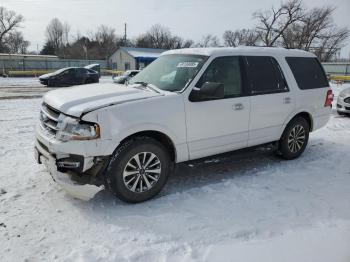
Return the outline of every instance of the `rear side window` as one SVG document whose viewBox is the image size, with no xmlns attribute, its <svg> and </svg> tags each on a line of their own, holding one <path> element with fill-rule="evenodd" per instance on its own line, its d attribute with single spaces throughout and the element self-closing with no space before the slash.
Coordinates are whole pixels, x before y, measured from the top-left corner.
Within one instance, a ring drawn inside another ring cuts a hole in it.
<svg viewBox="0 0 350 262">
<path fill-rule="evenodd" d="M 252 95 L 267 94 L 273 93 L 288 92 L 288 87 L 280 67 L 277 61 L 273 57 L 259 56 L 246 56 L 245 59 L 246 69 L 250 92 Z"/>
<path fill-rule="evenodd" d="M 300 89 L 304 90 L 307 89 L 311 89 L 328 87 L 329 85 L 327 78 L 323 69 L 317 58 L 307 57 L 287 57 L 286 60 Z"/>
</svg>

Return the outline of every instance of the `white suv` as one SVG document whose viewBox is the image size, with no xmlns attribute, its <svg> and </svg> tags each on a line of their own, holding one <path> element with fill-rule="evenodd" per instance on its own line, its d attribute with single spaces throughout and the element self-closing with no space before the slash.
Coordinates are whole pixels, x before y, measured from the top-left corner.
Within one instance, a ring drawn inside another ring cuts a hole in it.
<svg viewBox="0 0 350 262">
<path fill-rule="evenodd" d="M 147 200 L 159 193 L 166 182 L 174 164 L 239 149 L 270 143 L 274 143 L 280 156 L 286 159 L 293 159 L 301 155 L 307 145 L 309 133 L 325 125 L 329 119 L 333 96 L 323 69 L 316 57 L 312 54 L 301 50 L 288 50 L 281 48 L 242 47 L 238 48 L 208 48 L 173 50 L 164 53 L 155 61 L 133 78 L 127 86 L 112 84 L 98 84 L 75 87 L 52 91 L 46 94 L 43 100 L 40 121 L 37 127 L 35 149 L 37 161 L 46 165 L 53 178 L 74 196 L 84 199 L 89 199 L 106 186 L 118 197 L 125 201 L 134 203 Z"/>
</svg>

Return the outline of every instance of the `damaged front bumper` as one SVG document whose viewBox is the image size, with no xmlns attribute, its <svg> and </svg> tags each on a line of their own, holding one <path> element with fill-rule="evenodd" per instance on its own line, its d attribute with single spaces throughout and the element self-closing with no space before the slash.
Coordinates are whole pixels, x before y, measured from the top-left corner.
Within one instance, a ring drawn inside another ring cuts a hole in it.
<svg viewBox="0 0 350 262">
<path fill-rule="evenodd" d="M 99 186 L 87 183 L 83 184 L 76 181 L 72 178 L 72 174 L 60 172 L 57 168 L 56 159 L 49 155 L 45 154 L 45 155 L 35 146 L 35 158 L 39 164 L 44 164 L 54 181 L 58 184 L 70 195 L 74 197 L 82 200 L 87 201 L 91 199 L 99 192 L 104 189 L 104 185 Z"/>
<path fill-rule="evenodd" d="M 104 185 L 98 186 L 90 184 L 79 184 L 72 179 L 68 173 L 64 173 L 57 171 L 57 167 L 53 158 L 47 159 L 41 155 L 40 160 L 45 166 L 55 182 L 61 186 L 67 193 L 74 197 L 82 200 L 87 201 L 91 199 L 99 192 L 104 189 Z"/>
<path fill-rule="evenodd" d="M 68 143 L 62 144 L 56 144 L 55 140 L 51 139 L 47 136 L 42 135 L 41 131 L 37 129 L 34 151 L 36 161 L 40 164 L 44 164 L 55 182 L 61 186 L 66 192 L 76 198 L 87 201 L 94 197 L 99 192 L 104 189 L 104 183 L 103 174 L 110 157 L 104 156 L 97 157 L 83 156 L 80 152 L 69 147 Z M 68 149 L 73 149 L 69 151 L 75 151 L 74 154 L 67 153 Z"/>
</svg>

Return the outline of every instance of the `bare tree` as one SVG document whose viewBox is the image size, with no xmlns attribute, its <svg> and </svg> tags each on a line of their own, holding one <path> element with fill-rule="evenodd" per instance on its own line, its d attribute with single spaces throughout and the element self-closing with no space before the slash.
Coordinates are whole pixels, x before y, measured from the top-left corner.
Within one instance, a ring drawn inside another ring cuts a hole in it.
<svg viewBox="0 0 350 262">
<path fill-rule="evenodd" d="M 322 61 L 328 61 L 333 58 L 343 45 L 344 41 L 349 37 L 349 28 L 338 28 L 333 21 L 332 16 L 335 9 L 331 7 L 317 7 L 305 12 L 302 19 L 291 26 L 282 34 L 283 42 L 283 46 L 287 48 L 296 48 L 314 52 Z"/>
<path fill-rule="evenodd" d="M 162 26 L 159 24 L 155 24 L 157 25 L 153 25 L 151 28 L 147 33 L 154 47 L 159 48 L 166 48 L 169 46 L 169 42 L 171 41 L 172 36 L 170 32 L 169 28 Z"/>
<path fill-rule="evenodd" d="M 58 54 L 63 45 L 64 29 L 64 27 L 61 21 L 57 18 L 53 18 L 46 28 L 46 34 L 47 42 L 50 42 L 54 48 L 55 49 L 55 53 Z"/>
<path fill-rule="evenodd" d="M 3 7 L 0 7 L 0 52 L 3 52 L 4 46 L 4 40 L 11 32 L 15 31 L 16 28 L 19 28 L 24 19 L 22 15 L 17 15 L 14 11 L 10 11 Z"/>
<path fill-rule="evenodd" d="M 169 49 L 187 48 L 193 45 L 193 40 L 185 40 L 178 36 L 171 34 L 170 29 L 159 24 L 154 24 L 146 33 L 141 35 L 134 40 L 134 45 L 138 47 L 154 48 Z"/>
<path fill-rule="evenodd" d="M 202 37 L 201 41 L 196 44 L 197 47 L 216 47 L 220 46 L 220 42 L 217 36 L 216 36 L 209 34 Z"/>
<path fill-rule="evenodd" d="M 100 53 L 106 60 L 118 47 L 118 42 L 120 42 L 120 38 L 119 40 L 115 33 L 115 29 L 109 27 L 105 25 L 101 25 L 98 29 L 95 35 L 95 39 L 99 46 Z"/>
<path fill-rule="evenodd" d="M 243 29 L 239 30 L 233 31 L 228 30 L 224 32 L 223 37 L 224 41 L 224 45 L 227 46 L 235 47 L 240 45 L 253 46 L 257 45 L 259 38 L 259 36 L 256 31 L 249 29 Z"/>
<path fill-rule="evenodd" d="M 173 36 L 172 38 L 171 36 L 168 46 L 165 48 L 169 49 L 173 49 L 188 48 L 190 47 L 195 43 L 191 40 L 185 40 L 182 38 L 178 36 Z"/>
<path fill-rule="evenodd" d="M 323 31 L 332 26 L 332 21 L 331 17 L 334 9 L 330 7 L 323 7 L 319 8 L 315 8 L 309 11 L 305 10 L 302 19 L 297 21 L 284 31 L 282 35 L 283 39 L 283 45 L 287 48 L 296 48 L 303 49 L 308 51 L 315 41 L 321 36 Z"/>
<path fill-rule="evenodd" d="M 253 15 L 258 21 L 257 29 L 261 40 L 266 46 L 283 46 L 287 48 L 295 48 L 313 52 L 323 61 L 329 61 L 340 49 L 350 33 L 348 28 L 338 28 L 333 21 L 332 16 L 335 9 L 332 7 L 317 7 L 310 10 L 303 8 L 301 0 L 290 0 L 277 9 L 273 8 L 265 12 L 259 11 Z"/>
<path fill-rule="evenodd" d="M 23 54 L 27 53 L 27 49 L 30 44 L 30 42 L 25 40 L 22 33 L 17 31 L 15 31 L 10 33 L 9 33 L 5 40 L 5 44 L 7 48 L 9 53 L 19 53 Z"/>
<path fill-rule="evenodd" d="M 284 3 L 277 9 L 273 7 L 268 11 L 259 11 L 254 13 L 254 18 L 258 20 L 257 31 L 259 35 L 261 40 L 265 46 L 275 46 L 280 38 L 283 34 L 292 24 L 301 19 L 303 15 L 302 8 L 301 0 L 289 0 L 288 2 Z"/>
<path fill-rule="evenodd" d="M 319 44 L 311 49 L 310 51 L 314 52 L 319 58 L 320 60 L 324 62 L 332 60 L 335 55 L 339 52 L 345 41 L 349 36 L 349 29 L 347 28 L 341 28 L 333 27 L 335 28 L 330 28 L 327 32 L 323 34 L 320 38 Z"/>
</svg>

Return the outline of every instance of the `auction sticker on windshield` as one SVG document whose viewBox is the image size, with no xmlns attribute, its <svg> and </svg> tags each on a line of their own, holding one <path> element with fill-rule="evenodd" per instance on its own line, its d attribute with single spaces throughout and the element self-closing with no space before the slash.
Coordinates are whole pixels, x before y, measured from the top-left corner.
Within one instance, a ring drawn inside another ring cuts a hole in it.
<svg viewBox="0 0 350 262">
<path fill-rule="evenodd" d="M 176 66 L 179 68 L 187 67 L 194 68 L 198 66 L 199 62 L 181 62 Z"/>
</svg>

